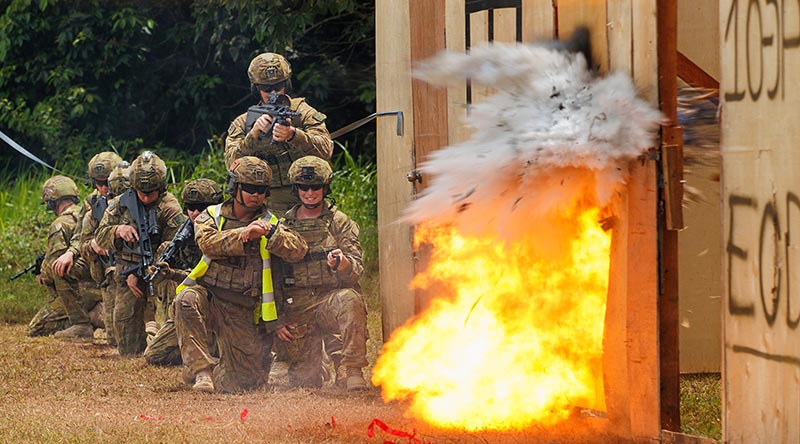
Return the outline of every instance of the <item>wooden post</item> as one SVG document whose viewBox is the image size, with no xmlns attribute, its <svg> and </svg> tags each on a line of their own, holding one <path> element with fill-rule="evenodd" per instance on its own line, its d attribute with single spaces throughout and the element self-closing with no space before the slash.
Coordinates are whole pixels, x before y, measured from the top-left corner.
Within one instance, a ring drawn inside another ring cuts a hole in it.
<svg viewBox="0 0 800 444">
<path fill-rule="evenodd" d="M 661 239 L 660 264 L 661 285 L 658 308 L 659 320 L 661 428 L 672 431 L 680 432 L 680 400 L 679 329 L 678 230 L 683 227 L 682 210 L 683 187 L 682 183 L 683 175 L 682 130 L 676 125 L 677 113 L 677 2 L 670 0 L 658 0 L 658 49 L 659 95 L 660 109 L 668 121 L 662 128 L 660 161 L 662 165 L 660 200 L 663 204 L 658 224 Z"/>
</svg>

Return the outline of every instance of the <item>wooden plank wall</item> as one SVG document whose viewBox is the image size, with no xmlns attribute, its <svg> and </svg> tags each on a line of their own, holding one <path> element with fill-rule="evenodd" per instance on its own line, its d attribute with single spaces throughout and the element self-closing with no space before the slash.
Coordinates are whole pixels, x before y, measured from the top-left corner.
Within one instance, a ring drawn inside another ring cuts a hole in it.
<svg viewBox="0 0 800 444">
<path fill-rule="evenodd" d="M 406 117 L 406 137 L 394 138 L 390 121 L 379 122 L 378 146 L 379 222 L 381 277 L 385 337 L 412 315 L 408 308 L 421 305 L 407 286 L 420 253 L 411 251 L 411 230 L 402 224 L 392 224 L 422 185 L 411 185 L 404 176 L 433 149 L 461 141 L 470 136 L 463 124 L 466 113 L 466 96 L 463 88 L 448 88 L 443 95 L 416 93 L 419 84 L 405 77 L 421 52 L 408 32 L 421 29 L 413 23 L 429 23 L 423 32 L 434 33 L 432 40 L 457 51 L 466 49 L 463 0 L 416 1 L 412 0 L 376 0 L 376 41 L 378 48 L 378 110 L 402 109 Z M 657 317 L 658 279 L 656 200 L 657 196 L 655 160 L 644 160 L 630 163 L 631 180 L 620 204 L 620 215 L 612 243 L 612 271 L 606 325 L 604 374 L 609 417 L 607 433 L 647 441 L 658 440 L 660 427 L 659 416 L 658 323 Z M 528 41 L 557 34 L 568 38 L 575 26 L 586 23 L 590 27 L 596 63 L 603 69 L 623 70 L 630 73 L 647 99 L 657 104 L 656 0 L 596 1 L 566 0 L 523 0 L 522 39 Z M 470 16 L 470 47 L 485 40 L 485 12 Z M 429 129 L 438 135 L 412 128 L 424 120 L 438 122 Z M 491 91 L 473 88 L 472 97 L 474 103 Z M 496 11 L 502 24 L 511 19 L 508 12 Z M 502 30 L 495 38 L 506 40 L 511 36 Z M 421 18 L 415 15 L 432 13 L 444 16 Z M 431 110 L 441 113 L 435 116 L 419 114 Z"/>
<path fill-rule="evenodd" d="M 800 150 L 796 147 L 800 136 L 800 90 L 796 87 L 800 81 L 799 5 L 790 1 L 779 7 L 769 2 L 748 2 L 721 0 L 719 4 L 721 52 L 721 85 L 722 125 L 721 132 L 724 257 L 723 286 L 723 438 L 730 444 L 800 443 L 800 341 L 797 336 L 800 318 L 800 253 L 797 246 L 800 235 Z"/>
<path fill-rule="evenodd" d="M 378 111 L 399 110 L 404 111 L 404 137 L 396 137 L 396 125 L 394 119 L 377 119 L 378 207 L 378 229 L 383 331 L 384 339 L 388 339 L 390 333 L 415 314 L 414 295 L 408 288 L 414 271 L 412 244 L 413 230 L 407 225 L 396 222 L 414 195 L 414 187 L 406 178 L 406 174 L 414 169 L 413 139 L 415 120 L 412 111 L 412 95 L 409 8 L 409 0 L 376 0 L 376 45 L 381 49 L 376 52 L 376 69 L 377 107 Z"/>
</svg>

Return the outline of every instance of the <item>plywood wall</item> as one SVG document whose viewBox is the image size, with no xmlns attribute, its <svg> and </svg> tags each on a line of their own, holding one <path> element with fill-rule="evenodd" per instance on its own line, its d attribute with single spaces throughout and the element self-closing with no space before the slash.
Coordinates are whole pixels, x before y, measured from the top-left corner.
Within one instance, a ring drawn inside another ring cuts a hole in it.
<svg viewBox="0 0 800 444">
<path fill-rule="evenodd" d="M 410 69 L 426 52 L 437 47 L 461 51 L 486 39 L 487 17 L 482 13 L 471 14 L 469 26 L 469 42 L 466 37 L 465 4 L 463 0 L 376 0 L 377 84 L 378 110 L 401 109 L 406 117 L 406 135 L 399 139 L 393 135 L 393 122 L 380 122 L 378 137 L 378 196 L 381 287 L 386 338 L 421 306 L 420 299 L 408 286 L 417 261 L 424 260 L 424 253 L 411 248 L 412 228 L 396 222 L 405 207 L 426 182 L 409 183 L 406 177 L 432 150 L 464 140 L 469 134 L 462 124 L 468 113 L 464 88 L 450 88 L 442 92 L 445 96 L 418 93 L 423 86 L 409 78 Z M 659 437 L 658 285 L 657 192 L 655 159 L 644 158 L 629 165 L 630 180 L 620 208 L 619 221 L 613 235 L 611 284 L 604 342 L 606 391 L 609 415 L 605 432 L 648 442 Z M 590 26 L 595 62 L 604 70 L 622 70 L 631 74 L 644 97 L 657 104 L 658 90 L 656 0 L 619 1 L 545 0 L 522 0 L 522 40 L 556 36 L 568 37 L 577 25 Z M 494 19 L 504 24 L 494 37 L 498 40 L 514 40 L 508 29 L 513 15 L 510 11 L 496 11 Z M 471 92 L 473 103 L 491 93 L 489 89 L 476 89 Z M 422 122 L 427 125 L 424 131 L 417 127 Z M 420 16 L 443 14 L 439 17 Z"/>
<path fill-rule="evenodd" d="M 723 407 L 724 437 L 728 443 L 799 443 L 800 439 L 800 346 L 798 327 L 800 323 L 800 257 L 798 246 L 800 235 L 800 150 L 796 147 L 800 136 L 800 90 L 800 50 L 797 40 L 800 35 L 800 7 L 795 2 L 775 3 L 761 1 L 720 0 L 722 126 L 724 271 L 723 276 L 724 349 L 723 366 L 724 403 Z"/>
</svg>

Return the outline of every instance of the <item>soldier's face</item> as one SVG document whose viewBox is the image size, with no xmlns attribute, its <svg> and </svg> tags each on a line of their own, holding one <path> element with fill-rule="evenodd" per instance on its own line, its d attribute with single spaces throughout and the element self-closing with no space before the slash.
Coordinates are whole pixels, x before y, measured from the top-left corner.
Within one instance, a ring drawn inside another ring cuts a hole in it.
<svg viewBox="0 0 800 444">
<path fill-rule="evenodd" d="M 93 180 L 95 187 L 101 195 L 106 196 L 108 195 L 110 189 L 109 187 L 109 183 L 107 179 L 93 179 Z"/>
<path fill-rule="evenodd" d="M 259 93 L 263 103 L 269 103 L 269 96 L 270 92 L 275 92 L 285 94 L 285 86 L 278 89 L 274 89 L 270 88 L 267 85 L 263 85 L 263 86 L 259 88 Z"/>
<path fill-rule="evenodd" d="M 238 186 L 238 188 L 241 194 L 240 196 L 242 201 L 246 206 L 251 207 L 257 207 L 263 204 L 265 200 L 266 196 L 266 191 L 260 192 L 262 190 L 252 190 L 247 187 Z M 248 190 L 254 192 L 248 192 L 243 188 L 248 188 Z"/>
<path fill-rule="evenodd" d="M 154 203 L 158 199 L 160 192 L 156 190 L 149 192 L 144 192 L 136 190 L 137 195 L 139 199 L 143 205 L 148 206 Z"/>
<path fill-rule="evenodd" d="M 322 201 L 323 197 L 323 187 L 320 185 L 298 185 L 298 194 L 302 203 L 308 205 L 314 205 Z"/>
</svg>

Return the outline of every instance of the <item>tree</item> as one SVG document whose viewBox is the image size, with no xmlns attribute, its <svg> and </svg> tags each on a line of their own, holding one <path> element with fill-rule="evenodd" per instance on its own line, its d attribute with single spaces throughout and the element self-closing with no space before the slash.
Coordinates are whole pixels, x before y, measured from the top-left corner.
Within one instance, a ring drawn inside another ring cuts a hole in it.
<svg viewBox="0 0 800 444">
<path fill-rule="evenodd" d="M 231 120 L 257 100 L 250 94 L 246 71 L 251 58 L 262 51 L 282 52 L 293 65 L 295 90 L 308 98 L 309 102 L 329 116 L 328 125 L 331 131 L 374 110 L 374 3 L 345 0 L 275 1 L 198 0 L 192 1 L 12 0 L 0 3 L 0 114 L 0 129 L 49 161 L 57 158 L 83 165 L 89 156 L 112 145 L 128 159 L 146 146 L 174 160 L 189 159 L 203 151 L 209 138 L 222 136 Z M 373 153 L 374 136 L 361 130 L 348 138 L 352 152 Z M 5 149 L 6 157 L 15 163 L 19 158 Z"/>
</svg>

